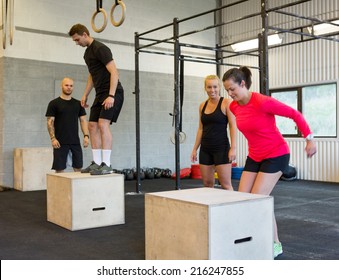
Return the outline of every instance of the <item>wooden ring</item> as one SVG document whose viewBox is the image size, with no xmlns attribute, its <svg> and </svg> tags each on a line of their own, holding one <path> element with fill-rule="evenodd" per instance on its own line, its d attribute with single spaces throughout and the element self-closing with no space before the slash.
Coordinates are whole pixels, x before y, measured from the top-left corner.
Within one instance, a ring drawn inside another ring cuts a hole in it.
<svg viewBox="0 0 339 280">
<path fill-rule="evenodd" d="M 105 10 L 101 8 L 98 8 L 100 9 L 96 11 L 93 15 L 91 19 L 91 25 L 93 30 L 98 33 L 102 32 L 106 27 L 107 25 L 107 14 Z M 100 13 L 102 13 L 104 17 L 104 22 L 101 28 L 97 28 L 95 25 L 95 17 Z"/>
<path fill-rule="evenodd" d="M 110 12 L 110 19 L 113 26 L 117 27 L 121 25 L 124 21 L 125 19 L 126 7 L 124 3 L 122 1 L 118 0 L 117 5 L 116 3 L 114 4 L 113 5 Z M 115 8 L 119 5 L 120 5 L 122 10 L 122 14 L 120 19 L 117 23 L 114 19 L 113 15 Z"/>
</svg>

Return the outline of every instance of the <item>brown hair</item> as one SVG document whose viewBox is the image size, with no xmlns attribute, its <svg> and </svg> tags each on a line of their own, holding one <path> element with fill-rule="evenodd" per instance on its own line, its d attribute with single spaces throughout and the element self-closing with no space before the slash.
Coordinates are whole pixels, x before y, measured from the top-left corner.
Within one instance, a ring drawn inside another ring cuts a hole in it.
<svg viewBox="0 0 339 280">
<path fill-rule="evenodd" d="M 76 24 L 72 26 L 68 33 L 69 36 L 73 36 L 74 34 L 83 35 L 81 34 L 85 33 L 89 36 L 90 34 L 86 26 L 85 26 L 81 24 Z"/>
<path fill-rule="evenodd" d="M 246 88 L 248 89 L 251 87 L 252 81 L 252 74 L 249 68 L 245 66 L 241 66 L 240 68 L 233 68 L 228 70 L 223 76 L 223 77 L 222 81 L 224 82 L 227 80 L 232 79 L 232 80 L 240 85 L 240 84 L 244 79 Z"/>
</svg>

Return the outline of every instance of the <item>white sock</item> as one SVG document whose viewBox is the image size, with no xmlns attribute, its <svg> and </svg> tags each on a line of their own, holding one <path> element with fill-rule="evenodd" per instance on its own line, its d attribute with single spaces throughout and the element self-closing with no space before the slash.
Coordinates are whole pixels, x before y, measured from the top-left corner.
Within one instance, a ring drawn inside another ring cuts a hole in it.
<svg viewBox="0 0 339 280">
<path fill-rule="evenodd" d="M 111 164 L 110 158 L 111 154 L 111 150 L 102 150 L 103 159 L 102 161 L 108 166 L 112 165 Z"/>
<path fill-rule="evenodd" d="M 101 164 L 103 160 L 102 159 L 102 150 L 100 149 L 92 149 L 93 160 L 96 164 L 100 165 Z"/>
</svg>

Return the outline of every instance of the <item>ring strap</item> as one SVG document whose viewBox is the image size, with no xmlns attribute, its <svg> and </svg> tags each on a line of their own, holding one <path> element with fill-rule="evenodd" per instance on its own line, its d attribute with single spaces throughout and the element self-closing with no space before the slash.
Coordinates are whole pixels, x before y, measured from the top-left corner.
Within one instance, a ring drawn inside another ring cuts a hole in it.
<svg viewBox="0 0 339 280">
<path fill-rule="evenodd" d="M 2 0 L 2 27 L 3 29 L 2 33 L 3 45 L 3 49 L 6 49 L 6 32 L 7 26 L 6 28 L 7 16 L 7 0 Z"/>
</svg>

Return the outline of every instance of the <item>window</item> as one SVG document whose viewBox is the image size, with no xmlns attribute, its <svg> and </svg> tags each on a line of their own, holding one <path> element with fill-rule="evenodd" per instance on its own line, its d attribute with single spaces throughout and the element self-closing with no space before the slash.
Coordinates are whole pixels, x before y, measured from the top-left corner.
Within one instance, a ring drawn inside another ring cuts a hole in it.
<svg viewBox="0 0 339 280">
<path fill-rule="evenodd" d="M 316 85 L 284 89 L 270 91 L 270 95 L 280 101 L 302 112 L 316 137 L 337 137 L 337 83 L 331 83 L 329 84 Z M 293 120 L 287 118 L 276 116 L 277 126 L 282 134 L 287 137 L 301 137 L 301 133 L 298 130 Z"/>
</svg>

